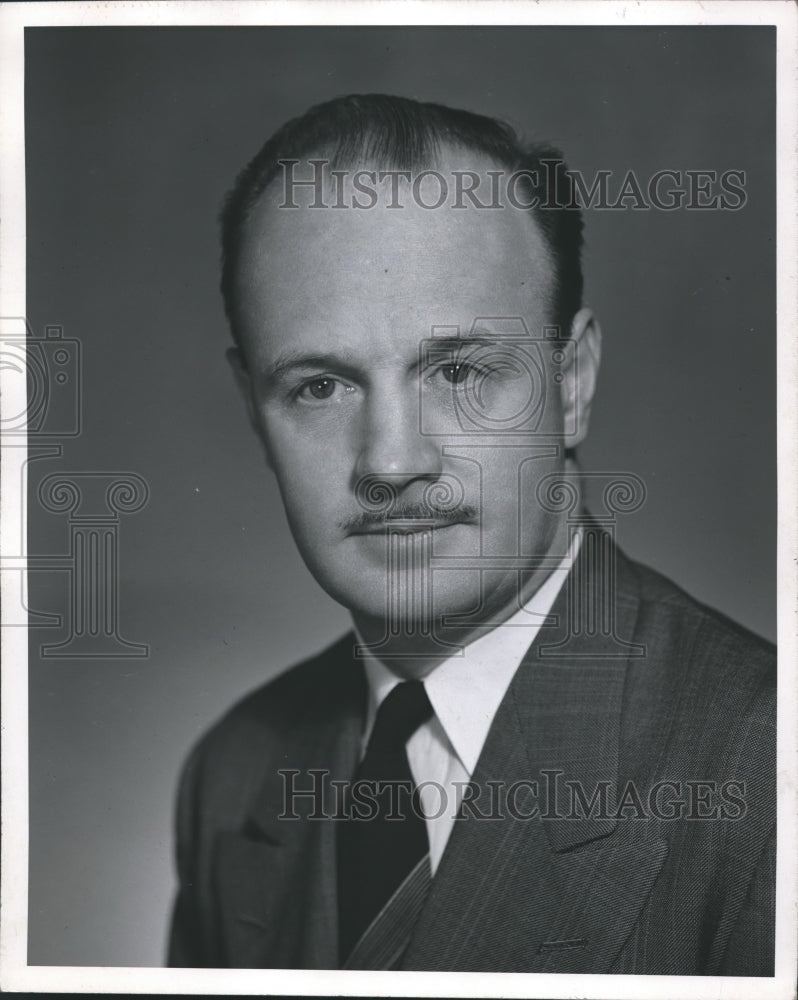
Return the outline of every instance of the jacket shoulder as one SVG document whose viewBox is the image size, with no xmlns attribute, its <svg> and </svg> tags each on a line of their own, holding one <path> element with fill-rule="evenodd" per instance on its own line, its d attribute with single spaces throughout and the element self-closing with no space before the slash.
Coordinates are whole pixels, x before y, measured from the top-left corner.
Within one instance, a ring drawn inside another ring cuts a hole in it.
<svg viewBox="0 0 798 1000">
<path fill-rule="evenodd" d="M 738 761 L 741 751 L 770 762 L 775 749 L 776 658 L 774 645 L 714 609 L 698 601 L 660 573 L 621 557 L 625 565 L 621 570 L 628 580 L 633 579 L 638 602 L 635 641 L 644 648 L 644 656 L 631 661 L 626 695 L 627 723 L 631 738 L 641 746 L 657 732 L 667 741 L 679 742 L 695 759 Z"/>
<path fill-rule="evenodd" d="M 230 779 L 231 775 L 254 771 L 256 763 L 280 752 L 303 732 L 312 731 L 321 719 L 327 718 L 356 694 L 362 678 L 362 670 L 352 656 L 353 635 L 349 633 L 319 653 L 297 664 L 243 697 L 202 735 L 191 751 L 183 771 L 183 783 L 215 784 L 214 776 Z"/>
<path fill-rule="evenodd" d="M 222 717 L 214 728 L 226 728 L 235 727 L 249 719 L 268 720 L 276 723 L 285 718 L 285 713 L 295 708 L 299 711 L 305 711 L 311 703 L 327 697 L 336 689 L 352 681 L 356 666 L 353 662 L 352 653 L 354 638 L 352 633 L 348 633 L 318 653 L 296 664 L 246 695 L 233 705 Z"/>
<path fill-rule="evenodd" d="M 690 636 L 695 640 L 694 653 L 705 653 L 725 662 L 745 659 L 749 670 L 772 674 L 775 663 L 775 645 L 751 631 L 719 611 L 697 600 L 668 578 L 649 567 L 622 556 L 628 571 L 634 575 L 640 603 L 641 627 L 651 631 L 661 640 L 682 642 Z"/>
</svg>

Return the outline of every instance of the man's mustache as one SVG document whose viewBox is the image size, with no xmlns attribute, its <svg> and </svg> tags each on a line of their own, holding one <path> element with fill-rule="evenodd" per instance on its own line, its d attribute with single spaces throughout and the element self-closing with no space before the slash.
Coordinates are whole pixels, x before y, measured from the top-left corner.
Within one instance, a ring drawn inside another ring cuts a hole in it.
<svg viewBox="0 0 798 1000">
<path fill-rule="evenodd" d="M 417 521 L 432 520 L 435 527 L 464 522 L 476 522 L 478 518 L 478 508 L 469 504 L 461 504 L 456 507 L 438 507 L 429 503 L 405 501 L 395 501 L 388 511 L 363 511 L 339 523 L 344 531 L 352 532 L 388 528 L 392 522 L 399 520 L 410 520 Z"/>
</svg>

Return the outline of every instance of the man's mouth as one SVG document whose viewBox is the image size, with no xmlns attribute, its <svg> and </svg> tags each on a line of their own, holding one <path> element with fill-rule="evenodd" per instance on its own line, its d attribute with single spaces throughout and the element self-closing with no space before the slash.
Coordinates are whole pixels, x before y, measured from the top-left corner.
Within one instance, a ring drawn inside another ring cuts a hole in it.
<svg viewBox="0 0 798 1000">
<path fill-rule="evenodd" d="M 474 522 L 464 518 L 450 519 L 423 519 L 390 518 L 382 520 L 379 524 L 352 529 L 347 533 L 352 536 L 385 536 L 386 533 L 407 535 L 418 534 L 426 532 L 438 532 L 455 526 Z"/>
<path fill-rule="evenodd" d="M 479 524 L 479 513 L 476 507 L 470 504 L 460 503 L 447 509 L 441 506 L 434 506 L 430 504 L 398 500 L 389 509 L 375 510 L 363 509 L 341 522 L 339 526 L 347 536 L 384 536 L 388 533 L 410 535 L 441 531 L 460 525 Z"/>
<path fill-rule="evenodd" d="M 395 505 L 390 511 L 373 511 L 363 510 L 342 522 L 340 526 L 347 536 L 384 536 L 388 533 L 395 534 L 419 534 L 425 532 L 437 532 L 460 525 L 479 524 L 479 518 L 477 508 L 469 504 L 461 504 L 448 510 L 415 503 L 404 503 Z"/>
</svg>

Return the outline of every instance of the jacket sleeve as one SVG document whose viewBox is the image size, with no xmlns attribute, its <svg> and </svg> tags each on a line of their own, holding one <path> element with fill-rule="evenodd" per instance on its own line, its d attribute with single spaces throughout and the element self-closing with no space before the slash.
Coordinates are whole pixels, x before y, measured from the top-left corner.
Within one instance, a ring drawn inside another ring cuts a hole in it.
<svg viewBox="0 0 798 1000">
<path fill-rule="evenodd" d="M 198 820 L 199 812 L 197 807 L 198 789 L 198 753 L 196 749 L 186 762 L 181 776 L 177 800 L 176 831 L 176 858 L 178 882 L 178 891 L 173 909 L 169 939 L 167 964 L 171 967 L 206 967 L 209 963 L 202 941 L 198 886 L 197 856 Z"/>
<path fill-rule="evenodd" d="M 733 928 L 720 971 L 720 975 L 762 977 L 774 975 L 775 952 L 776 831 L 774 826 L 754 872 L 746 899 Z"/>
</svg>

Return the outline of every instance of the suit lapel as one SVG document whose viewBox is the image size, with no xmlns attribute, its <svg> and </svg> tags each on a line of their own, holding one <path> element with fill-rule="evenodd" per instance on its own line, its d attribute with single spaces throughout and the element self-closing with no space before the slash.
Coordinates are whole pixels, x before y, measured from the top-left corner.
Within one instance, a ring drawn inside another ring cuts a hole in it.
<svg viewBox="0 0 798 1000">
<path fill-rule="evenodd" d="M 665 857 L 665 843 L 647 838 L 646 824 L 615 819 L 607 809 L 602 817 L 570 806 L 576 787 L 589 799 L 603 780 L 615 795 L 626 660 L 610 654 L 618 648 L 614 636 L 633 637 L 638 603 L 633 572 L 618 553 L 616 618 L 613 636 L 569 637 L 568 655 L 546 660 L 540 648 L 566 639 L 568 590 L 564 588 L 552 610 L 557 626 L 541 631 L 524 659 L 498 711 L 471 782 L 482 794 L 475 804 L 483 815 L 497 812 L 503 819 L 482 818 L 470 809 L 456 822 L 402 967 L 409 970 L 438 970 L 556 972 L 606 972 L 627 938 Z"/>
<path fill-rule="evenodd" d="M 337 968 L 336 860 L 333 820 L 313 817 L 314 811 L 333 811 L 336 800 L 332 781 L 350 779 L 358 759 L 363 721 L 364 680 L 360 664 L 330 665 L 330 686 L 310 697 L 304 725 L 292 736 L 291 746 L 281 747 L 278 764 L 266 774 L 261 790 L 241 831 L 219 835 L 217 888 L 221 910 L 221 926 L 228 963 L 234 967 L 265 968 Z M 323 797 L 321 803 L 310 796 L 294 797 L 293 811 L 299 819 L 285 818 L 286 781 L 293 780 L 295 790 L 309 789 L 314 779 Z M 292 780 L 280 775 L 280 768 L 299 772 Z M 336 673 L 341 682 L 334 686 Z"/>
<path fill-rule="evenodd" d="M 471 782 L 483 794 L 455 825 L 403 963 L 403 969 L 553 972 L 607 972 L 627 938 L 659 872 L 666 850 L 664 842 L 647 837 L 647 824 L 593 816 L 569 816 L 569 788 L 579 786 L 588 799 L 602 780 L 616 790 L 622 701 L 627 664 L 610 637 L 568 636 L 567 589 L 563 589 L 551 613 L 557 625 L 542 629 L 517 672 L 500 707 Z M 271 767 L 241 832 L 220 834 L 215 877 L 227 963 L 236 967 L 337 968 L 337 934 L 334 823 L 310 818 L 314 803 L 308 798 L 297 801 L 298 820 L 279 819 L 284 807 L 284 780 L 276 768 L 298 769 L 297 787 L 307 787 L 307 772 L 319 768 L 327 803 L 335 801 L 329 782 L 351 778 L 357 762 L 366 687 L 359 664 L 330 664 L 330 683 L 314 693 L 302 724 L 269 760 Z M 634 573 L 618 553 L 615 636 L 634 637 L 638 603 Z M 540 651 L 567 639 L 568 655 L 551 658 Z M 556 788 L 559 793 L 556 805 L 546 795 Z M 490 806 L 491 782 L 499 798 Z M 527 819 L 536 806 L 541 814 Z"/>
</svg>

